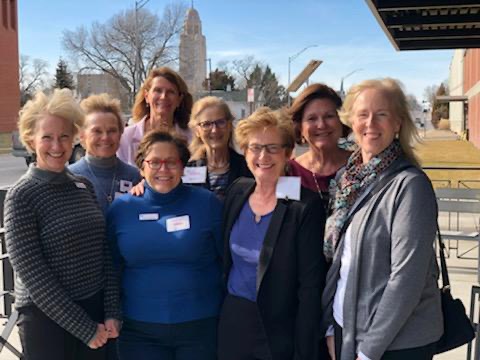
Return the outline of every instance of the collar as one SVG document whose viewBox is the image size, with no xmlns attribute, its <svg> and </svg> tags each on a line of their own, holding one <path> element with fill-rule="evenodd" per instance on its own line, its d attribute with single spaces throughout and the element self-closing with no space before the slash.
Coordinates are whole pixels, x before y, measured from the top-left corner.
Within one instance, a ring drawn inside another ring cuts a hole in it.
<svg viewBox="0 0 480 360">
<path fill-rule="evenodd" d="M 87 153 L 85 156 L 85 161 L 89 163 L 91 165 L 95 167 L 104 168 L 114 168 L 117 164 L 117 158 L 115 155 L 111 157 L 107 158 L 103 158 L 94 156 Z"/>
<path fill-rule="evenodd" d="M 166 205 L 176 201 L 187 191 L 187 188 L 182 182 L 176 187 L 167 193 L 161 193 L 154 190 L 145 180 L 145 188 L 144 197 L 146 200 L 154 202 L 157 205 Z"/>
<path fill-rule="evenodd" d="M 62 172 L 56 172 L 48 170 L 41 169 L 36 166 L 36 164 L 31 164 L 28 169 L 26 175 L 45 183 L 60 184 L 71 182 L 76 180 L 75 176 L 69 171 L 65 167 Z"/>
</svg>

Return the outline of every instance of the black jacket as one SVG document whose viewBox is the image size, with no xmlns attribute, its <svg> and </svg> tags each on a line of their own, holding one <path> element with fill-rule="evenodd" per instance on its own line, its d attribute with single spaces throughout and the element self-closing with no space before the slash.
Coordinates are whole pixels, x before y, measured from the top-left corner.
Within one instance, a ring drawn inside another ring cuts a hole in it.
<svg viewBox="0 0 480 360">
<path fill-rule="evenodd" d="M 301 201 L 279 199 L 275 208 L 265 237 L 260 256 L 257 273 L 257 302 L 273 360 L 312 359 L 326 358 L 327 354 L 318 354 L 321 296 L 325 283 L 327 267 L 323 252 L 323 240 L 325 220 L 324 204 L 318 195 L 302 187 Z M 243 206 L 255 188 L 254 179 L 240 178 L 228 190 L 224 206 L 224 277 L 227 282 L 232 263 L 229 241 L 232 228 Z"/>
</svg>

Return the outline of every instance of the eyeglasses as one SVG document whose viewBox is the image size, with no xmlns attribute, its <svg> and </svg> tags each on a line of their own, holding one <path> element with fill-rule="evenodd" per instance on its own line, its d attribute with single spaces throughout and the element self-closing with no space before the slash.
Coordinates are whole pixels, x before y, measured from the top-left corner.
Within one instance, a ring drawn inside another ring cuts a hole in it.
<svg viewBox="0 0 480 360">
<path fill-rule="evenodd" d="M 210 130 L 212 129 L 214 125 L 219 129 L 224 129 L 227 125 L 227 120 L 225 119 L 219 119 L 217 120 L 200 122 L 198 125 L 199 126 L 204 130 Z"/>
<path fill-rule="evenodd" d="M 257 144 L 253 143 L 255 144 L 250 144 L 247 146 L 248 150 L 255 154 L 259 154 L 261 153 L 264 148 L 268 154 L 276 154 L 280 153 L 282 149 L 286 147 L 286 145 L 284 144 L 263 144 L 265 145 L 259 144 Z"/>
<path fill-rule="evenodd" d="M 155 159 L 156 160 L 144 160 L 144 162 L 148 164 L 149 168 L 153 170 L 157 170 L 161 168 L 164 164 L 166 169 L 171 170 L 177 169 L 178 165 L 180 164 L 180 160 L 178 159 L 159 160 Z"/>
</svg>

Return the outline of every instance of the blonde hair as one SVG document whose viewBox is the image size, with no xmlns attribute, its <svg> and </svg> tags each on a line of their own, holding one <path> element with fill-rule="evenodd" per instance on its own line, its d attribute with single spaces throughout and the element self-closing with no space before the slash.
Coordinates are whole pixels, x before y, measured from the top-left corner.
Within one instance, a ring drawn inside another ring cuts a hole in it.
<svg viewBox="0 0 480 360">
<path fill-rule="evenodd" d="M 294 148 L 295 144 L 295 136 L 293 123 L 290 117 L 284 109 L 272 110 L 267 107 L 261 107 L 244 120 L 240 121 L 235 130 L 235 138 L 241 149 L 245 152 L 247 148 L 250 136 L 254 133 L 262 130 L 266 128 L 274 128 L 278 130 L 282 138 L 283 143 L 287 149 L 287 155 L 290 155 Z"/>
<path fill-rule="evenodd" d="M 121 115 L 121 111 L 120 100 L 111 98 L 109 94 L 104 93 L 92 95 L 81 101 L 80 105 L 86 116 L 87 115 L 97 112 L 106 113 L 110 113 L 114 115 L 117 120 L 120 133 L 123 133 L 124 127 L 123 121 Z M 88 124 L 84 124 L 85 126 Z"/>
<path fill-rule="evenodd" d="M 189 149 L 192 155 L 192 160 L 197 160 L 202 158 L 205 154 L 205 145 L 201 138 L 196 135 L 194 130 L 199 123 L 199 118 L 203 111 L 208 108 L 215 107 L 220 109 L 224 114 L 226 120 L 231 123 L 234 119 L 234 118 L 228 106 L 224 100 L 220 98 L 213 96 L 207 96 L 196 101 L 192 108 L 192 112 L 190 117 L 189 126 L 192 131 L 194 135 L 190 144 Z M 233 127 L 230 127 L 229 142 L 232 137 Z"/>
<path fill-rule="evenodd" d="M 74 98 L 71 91 L 65 88 L 63 89 L 55 89 L 53 93 L 48 95 L 42 92 L 37 92 L 32 100 L 29 100 L 19 112 L 18 128 L 21 142 L 30 152 L 34 152 L 29 143 L 33 138 L 35 131 L 37 122 L 42 119 L 45 115 L 52 115 L 63 119 L 71 123 L 74 137 L 78 133 L 79 129 L 83 127 L 84 119 L 84 113 L 79 105 Z"/>
<path fill-rule="evenodd" d="M 414 152 L 414 145 L 421 141 L 414 123 L 411 117 L 408 102 L 402 87 L 401 83 L 394 79 L 390 78 L 383 78 L 363 81 L 351 87 L 348 92 L 344 101 L 343 106 L 339 114 L 342 122 L 352 128 L 351 119 L 353 115 L 352 111 L 355 101 L 362 92 L 368 89 L 376 89 L 384 94 L 391 108 L 392 113 L 400 122 L 399 141 L 402 149 L 406 157 L 415 165 L 420 167 L 419 161 Z"/>
<path fill-rule="evenodd" d="M 187 129 L 193 101 L 192 95 L 189 93 L 188 88 L 185 82 L 178 73 L 167 67 L 159 67 L 161 68 L 152 69 L 139 90 L 136 95 L 134 104 L 132 110 L 132 115 L 134 122 L 138 122 L 147 115 L 149 115 L 149 110 L 145 98 L 145 92 L 149 91 L 151 87 L 153 79 L 157 77 L 163 77 L 175 86 L 182 97 L 182 100 L 179 106 L 174 113 L 174 124 L 178 124 L 179 127 L 183 129 Z"/>
</svg>

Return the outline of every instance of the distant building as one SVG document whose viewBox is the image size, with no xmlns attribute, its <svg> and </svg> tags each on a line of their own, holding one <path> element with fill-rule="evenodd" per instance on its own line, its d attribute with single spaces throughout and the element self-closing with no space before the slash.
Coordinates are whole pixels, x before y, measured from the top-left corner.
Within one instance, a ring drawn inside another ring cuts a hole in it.
<svg viewBox="0 0 480 360">
<path fill-rule="evenodd" d="M 199 15 L 196 9 L 192 6 L 187 12 L 184 23 L 183 31 L 180 37 L 179 60 L 179 73 L 186 82 L 190 92 L 196 99 L 199 93 L 203 90 L 203 83 L 207 77 L 206 74 L 206 41 L 205 37 L 202 33 L 202 27 Z"/>
<path fill-rule="evenodd" d="M 0 148 L 5 148 L 10 147 L 10 132 L 15 129 L 20 105 L 19 74 L 18 34 L 17 0 L 2 0 L 0 7 L 0 103 Z"/>
<path fill-rule="evenodd" d="M 130 110 L 129 94 L 122 86 L 119 81 L 119 80 L 108 74 L 105 73 L 101 74 L 77 74 L 77 96 L 83 99 L 93 94 L 107 93 L 112 97 L 120 100 L 123 112 L 129 112 Z"/>
<path fill-rule="evenodd" d="M 222 99 L 226 102 L 230 109 L 236 121 L 240 120 L 250 115 L 254 111 L 260 107 L 264 105 L 264 97 L 261 91 L 255 91 L 254 96 L 254 102 L 250 103 L 247 100 L 247 88 L 242 90 L 234 90 L 230 91 L 216 90 L 211 91 L 213 92 L 204 91 L 198 94 L 199 98 L 204 97 L 209 95 L 218 97 Z"/>
<path fill-rule="evenodd" d="M 463 89 L 464 85 L 464 65 L 465 49 L 455 49 L 450 66 L 449 79 L 449 96 L 460 96 L 464 95 Z M 464 102 L 456 101 L 451 101 L 449 104 L 449 115 L 450 129 L 458 134 L 462 134 L 466 129 L 465 119 Z"/>
</svg>

